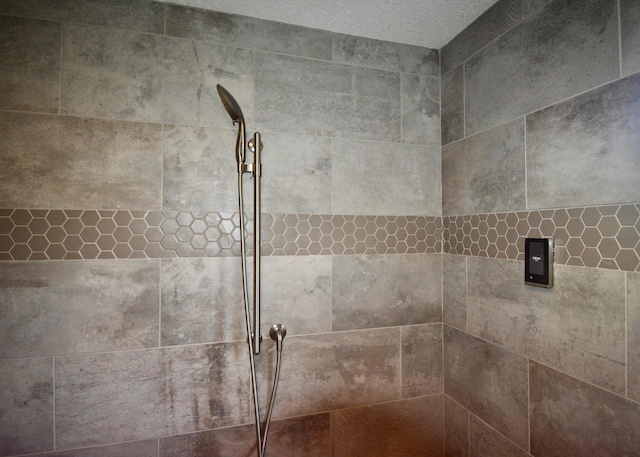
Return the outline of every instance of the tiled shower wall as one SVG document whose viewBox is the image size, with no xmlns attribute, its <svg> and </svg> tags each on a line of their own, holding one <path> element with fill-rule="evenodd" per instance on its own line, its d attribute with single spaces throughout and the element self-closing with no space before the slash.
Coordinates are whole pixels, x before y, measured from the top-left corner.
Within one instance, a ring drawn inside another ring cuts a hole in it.
<svg viewBox="0 0 640 457">
<path fill-rule="evenodd" d="M 556 0 L 552 2 L 528 0 L 501 0 L 442 50 L 443 295 L 446 455 L 450 457 L 639 455 L 640 438 L 640 169 L 640 3 L 634 0 Z M 557 244 L 554 288 L 549 290 L 523 286 L 523 237 L 553 237 Z"/>
<path fill-rule="evenodd" d="M 439 54 L 435 51 L 147 1 L 3 0 L 0 9 L 0 455 L 254 456 L 250 390 L 240 286 L 239 223 L 236 195 L 235 130 L 215 91 L 218 82 L 236 96 L 244 112 L 249 133 L 260 130 L 265 146 L 263 153 L 263 336 L 276 321 L 288 327 L 269 453 L 291 456 L 443 455 L 444 417 L 441 314 L 442 280 Z M 264 400 L 274 371 L 274 348 L 268 337 L 258 358 L 260 391 Z"/>
</svg>

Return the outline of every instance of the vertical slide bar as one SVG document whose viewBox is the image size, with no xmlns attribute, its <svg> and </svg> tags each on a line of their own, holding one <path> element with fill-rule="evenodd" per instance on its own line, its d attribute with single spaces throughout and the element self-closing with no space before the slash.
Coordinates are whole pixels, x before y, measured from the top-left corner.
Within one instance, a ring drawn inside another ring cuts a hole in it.
<svg viewBox="0 0 640 457">
<path fill-rule="evenodd" d="M 254 327 L 253 331 L 254 345 L 254 353 L 259 355 L 260 351 L 260 257 L 260 252 L 261 238 L 260 234 L 261 220 L 261 148 L 262 150 L 261 136 L 259 132 L 255 132 L 254 135 L 254 197 L 254 292 L 254 307 L 253 311 L 254 317 L 253 321 Z"/>
</svg>

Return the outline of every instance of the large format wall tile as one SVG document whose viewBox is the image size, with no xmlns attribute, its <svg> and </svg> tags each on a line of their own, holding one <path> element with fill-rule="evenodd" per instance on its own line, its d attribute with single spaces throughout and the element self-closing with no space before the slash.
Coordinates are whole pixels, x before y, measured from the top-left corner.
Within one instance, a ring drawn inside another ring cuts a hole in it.
<svg viewBox="0 0 640 457">
<path fill-rule="evenodd" d="M 247 357 L 244 343 L 226 343 L 217 345 L 204 345 L 58 357 L 56 363 L 55 393 L 56 397 L 56 444 L 61 449 L 164 436 L 244 423 L 249 420 L 249 380 L 247 374 Z"/>
<path fill-rule="evenodd" d="M 336 62 L 385 70 L 433 76 L 439 76 L 439 51 L 422 47 L 342 34 L 334 34 L 333 61 Z"/>
<path fill-rule="evenodd" d="M 184 7 L 175 5 L 167 5 L 166 35 L 201 40 L 223 45 L 318 59 L 331 60 L 332 52 L 332 34 L 326 31 L 244 16 Z"/>
<path fill-rule="evenodd" d="M 466 257 L 462 256 L 443 254 L 443 322 L 465 331 L 467 327 L 466 293 Z"/>
<path fill-rule="evenodd" d="M 401 343 L 402 397 L 406 398 L 443 393 L 442 340 L 442 324 L 432 324 L 401 327 Z"/>
<path fill-rule="evenodd" d="M 129 29 L 144 32 L 162 34 L 164 29 L 164 3 L 148 0 L 58 0 L 54 1 L 46 0 L 3 0 L 0 4 L 0 14 L 15 16 L 38 18 L 59 21 L 75 22 Z"/>
<path fill-rule="evenodd" d="M 331 181 L 332 177 L 331 146 L 332 142 L 330 138 L 267 133 L 262 138 L 264 146 L 262 153 L 262 212 L 281 213 L 331 214 Z"/>
<path fill-rule="evenodd" d="M 44 453 L 40 454 L 35 454 L 29 457 L 120 457 L 124 456 L 129 457 L 158 457 L 158 440 L 147 440 L 145 441 L 139 441 L 101 446 L 87 448 Z"/>
<path fill-rule="evenodd" d="M 524 121 L 520 118 L 508 123 L 442 147 L 442 210 L 444 215 L 469 214 L 514 210 L 521 210 L 525 208 L 525 144 Z"/>
<path fill-rule="evenodd" d="M 472 415 L 470 418 L 470 455 L 473 457 L 527 457 L 530 455 L 476 417 Z"/>
<path fill-rule="evenodd" d="M 162 171 L 161 159 L 162 149 L 161 126 L 148 124 L 31 114 L 0 113 L 0 148 L 3 152 L 0 162 L 0 200 L 4 207 L 25 208 L 132 208 L 159 209 L 161 198 L 160 180 Z"/>
<path fill-rule="evenodd" d="M 237 192 L 236 132 L 231 130 L 165 125 L 164 131 L 163 209 L 173 211 L 192 210 L 238 211 Z"/>
<path fill-rule="evenodd" d="M 205 259 L 167 259 L 162 261 L 161 280 L 162 284 L 161 307 L 162 345 L 171 345 L 240 340 L 245 338 L 244 310 L 243 306 L 241 264 L 239 257 L 224 257 Z"/>
<path fill-rule="evenodd" d="M 0 16 L 0 81 L 0 109 L 57 113 L 58 109 L 59 97 L 61 29 L 61 23 L 38 21 Z"/>
<path fill-rule="evenodd" d="M 590 457 L 594 455 L 621 456 L 630 456 L 637 455 L 640 444 L 640 405 L 610 393 L 534 362 L 530 362 L 531 428 L 531 453 L 538 457 L 553 457 L 557 456 Z"/>
<path fill-rule="evenodd" d="M 343 410 L 332 413 L 332 436 L 331 455 L 335 457 L 377 457 L 396 456 L 408 457 L 413 456 L 442 457 L 444 431 L 443 402 L 442 395 L 367 406 Z"/>
<path fill-rule="evenodd" d="M 252 424 L 238 427 L 234 427 L 164 438 L 160 439 L 160 457 L 233 457 L 244 456 L 248 457 L 255 454 L 255 430 Z M 272 421 L 269 430 L 266 456 L 280 455 L 290 457 L 325 457 L 330 445 L 330 414 L 319 414 L 275 421 Z"/>
<path fill-rule="evenodd" d="M 444 408 L 445 422 L 445 457 L 469 457 L 469 412 L 463 407 L 457 403 L 448 396 L 445 396 Z"/>
<path fill-rule="evenodd" d="M 430 76 L 407 74 L 401 74 L 401 81 L 402 88 L 401 101 L 402 105 L 401 118 L 402 142 L 416 144 L 434 143 L 439 144 L 441 135 L 440 130 L 441 126 L 440 113 L 440 78 L 436 76 Z"/>
<path fill-rule="evenodd" d="M 274 323 L 283 323 L 287 327 L 288 335 L 331 332 L 331 256 L 271 256 L 263 259 L 261 268 L 262 290 L 261 302 L 262 308 L 262 332 L 265 338 L 269 334 L 269 330 Z"/>
<path fill-rule="evenodd" d="M 484 47 L 521 22 L 522 16 L 522 0 L 501 0 L 490 8 L 446 45 L 442 48 L 441 55 L 442 75 L 447 73 Z"/>
<path fill-rule="evenodd" d="M 460 65 L 450 72 L 442 76 L 441 81 L 441 143 L 445 145 L 464 137 L 464 67 Z"/>
<path fill-rule="evenodd" d="M 440 152 L 437 144 L 417 145 L 341 140 L 334 140 L 332 160 L 332 210 L 334 214 L 396 215 L 440 215 L 441 196 L 440 173 Z"/>
<path fill-rule="evenodd" d="M 441 271 L 441 256 L 408 255 L 396 256 L 372 256 L 337 256 L 333 258 L 332 282 L 333 310 L 333 331 L 341 330 L 430 323 L 441 321 L 442 282 Z"/>
<path fill-rule="evenodd" d="M 528 381 L 527 362 L 525 358 L 445 325 L 444 339 L 445 392 L 463 406 L 523 448 L 528 445 Z"/>
<path fill-rule="evenodd" d="M 640 47 L 640 4 L 635 0 L 621 0 L 620 5 L 622 49 L 622 76 L 629 75 L 640 71 L 640 53 L 637 52 Z"/>
<path fill-rule="evenodd" d="M 13 455 L 52 450 L 54 445 L 53 412 L 53 360 L 49 358 L 0 360 L 0 456 Z"/>
<path fill-rule="evenodd" d="M 529 208 L 557 207 L 632 202 L 640 201 L 640 156 L 638 152 L 640 133 L 636 127 L 640 121 L 640 101 L 637 96 L 640 91 L 640 74 L 613 83 L 527 116 L 527 188 Z"/>
<path fill-rule="evenodd" d="M 617 9 L 615 0 L 556 0 L 539 10 L 522 23 L 504 35 L 465 63 L 465 98 L 467 133 L 475 133 L 615 79 L 619 76 Z"/>
<path fill-rule="evenodd" d="M 636 273 L 627 273 L 628 294 L 627 298 L 628 314 L 627 343 L 628 351 L 627 358 L 628 364 L 627 371 L 628 386 L 627 395 L 634 400 L 640 402 L 640 274 Z"/>
<path fill-rule="evenodd" d="M 400 328 L 388 328 L 374 330 L 287 337 L 284 341 L 282 366 L 273 417 L 287 417 L 328 411 L 380 402 L 400 399 L 401 368 L 399 357 L 400 349 Z M 268 396 L 275 363 L 275 350 L 272 343 L 263 348 L 260 363 L 259 379 L 270 381 L 259 383 L 260 396 L 264 404 Z"/>
<path fill-rule="evenodd" d="M 255 104 L 261 108 L 257 114 L 257 128 L 266 131 L 359 139 L 400 142 L 401 119 L 400 104 L 400 73 L 370 69 L 301 58 L 257 52 L 255 74 Z"/>
<path fill-rule="evenodd" d="M 251 51 L 194 41 L 93 26 L 69 25 L 64 29 L 61 112 L 65 114 L 207 126 L 231 125 L 231 121 L 221 103 L 215 86 L 219 82 L 232 93 L 240 104 L 246 118 L 251 119 L 253 112 L 253 55 Z"/>
<path fill-rule="evenodd" d="M 158 296 L 159 282 L 157 261 L 143 260 L 125 262 L 112 260 L 94 260 L 96 261 L 24 262 L 4 263 L 0 271 L 0 315 L 4 316 L 0 322 L 0 357 L 19 357 L 130 349 L 153 346 L 158 345 Z"/>
<path fill-rule="evenodd" d="M 625 353 L 625 319 L 624 272 L 563 266 L 557 265 L 554 271 L 554 287 L 548 290 L 524 285 L 524 262 L 469 257 L 468 262 L 468 293 L 467 298 L 468 328 L 471 333 L 494 342 L 508 349 L 558 368 L 568 373 L 619 393 L 624 393 Z"/>
</svg>

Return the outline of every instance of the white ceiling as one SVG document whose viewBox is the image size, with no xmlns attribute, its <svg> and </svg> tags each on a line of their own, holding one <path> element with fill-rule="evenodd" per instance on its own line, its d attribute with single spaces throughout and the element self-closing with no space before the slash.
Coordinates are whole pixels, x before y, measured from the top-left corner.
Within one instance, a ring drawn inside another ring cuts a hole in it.
<svg viewBox="0 0 640 457">
<path fill-rule="evenodd" d="M 439 50 L 498 0 L 163 0 L 168 2 L 223 12 L 237 14 L 353 35 L 426 47 Z"/>
</svg>

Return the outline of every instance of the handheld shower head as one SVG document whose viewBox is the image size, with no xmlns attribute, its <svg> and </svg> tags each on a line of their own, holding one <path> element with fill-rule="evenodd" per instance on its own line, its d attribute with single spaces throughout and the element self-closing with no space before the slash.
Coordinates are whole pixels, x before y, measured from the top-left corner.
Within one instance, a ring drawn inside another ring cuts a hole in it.
<svg viewBox="0 0 640 457">
<path fill-rule="evenodd" d="M 236 158 L 239 166 L 245 162 L 245 123 L 242 111 L 238 103 L 228 90 L 219 84 L 216 85 L 217 89 L 223 105 L 234 123 L 239 125 L 236 147 Z"/>
<path fill-rule="evenodd" d="M 217 89 L 222 102 L 226 110 L 230 116 L 234 123 L 240 122 L 244 122 L 244 117 L 241 109 L 235 98 L 231 95 L 229 91 L 219 84 L 216 85 Z"/>
</svg>

